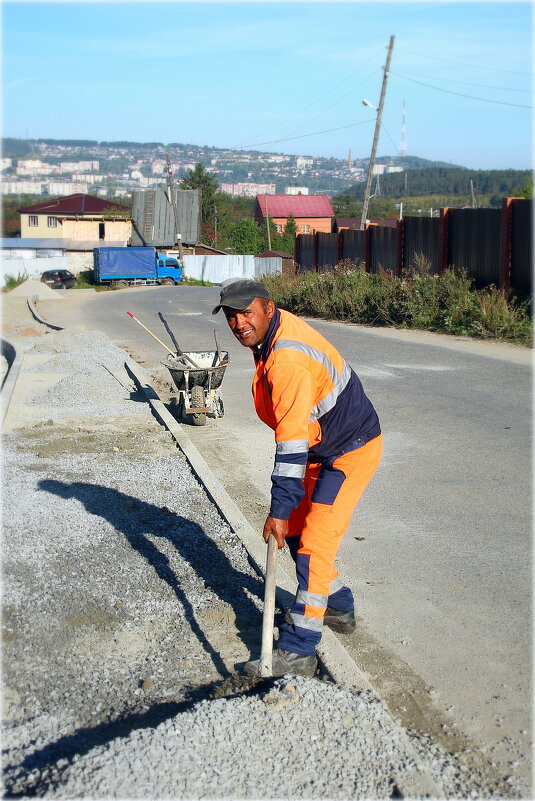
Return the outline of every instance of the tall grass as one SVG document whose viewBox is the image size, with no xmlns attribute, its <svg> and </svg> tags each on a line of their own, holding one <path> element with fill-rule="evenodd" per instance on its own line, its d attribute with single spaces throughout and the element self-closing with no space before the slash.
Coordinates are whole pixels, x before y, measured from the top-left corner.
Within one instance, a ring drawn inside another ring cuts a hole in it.
<svg viewBox="0 0 535 801">
<path fill-rule="evenodd" d="M 27 280 L 28 276 L 19 273 L 16 277 L 11 274 L 5 274 L 4 279 L 4 287 L 7 291 L 15 288 Z"/>
<path fill-rule="evenodd" d="M 528 301 L 520 302 L 511 294 L 492 286 L 482 290 L 474 289 L 472 280 L 465 271 L 448 269 L 439 275 L 429 274 L 429 265 L 416 258 L 414 264 L 399 279 L 391 271 L 381 270 L 375 274 L 367 273 L 363 265 L 343 262 L 335 268 L 320 273 L 308 272 L 297 275 L 268 276 L 264 279 L 277 305 L 301 315 L 371 325 L 430 330 L 443 333 L 501 340 L 532 346 L 532 321 Z"/>
</svg>

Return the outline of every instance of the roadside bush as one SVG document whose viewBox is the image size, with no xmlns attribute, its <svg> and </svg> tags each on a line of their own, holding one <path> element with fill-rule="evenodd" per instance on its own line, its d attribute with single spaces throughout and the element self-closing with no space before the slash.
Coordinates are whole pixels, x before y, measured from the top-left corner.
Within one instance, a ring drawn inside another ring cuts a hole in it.
<svg viewBox="0 0 535 801">
<path fill-rule="evenodd" d="M 511 303 L 507 293 L 492 286 L 476 293 L 477 318 L 473 323 L 473 332 L 476 336 L 516 341 L 531 346 L 532 342 L 532 322 L 529 310 L 529 300 L 516 304 Z"/>
<path fill-rule="evenodd" d="M 367 273 L 363 265 L 345 261 L 320 273 L 308 272 L 297 275 L 268 276 L 264 279 L 277 305 L 300 315 L 370 325 L 421 329 L 450 334 L 497 339 L 528 345 L 532 344 L 532 323 L 528 301 L 519 302 L 514 295 L 492 286 L 480 291 L 474 289 L 472 280 L 465 271 L 451 268 L 438 275 L 430 274 L 430 264 L 415 259 L 415 264 L 399 278 L 390 271 L 381 269 L 375 274 Z"/>
<path fill-rule="evenodd" d="M 4 278 L 4 288 L 8 290 L 13 289 L 20 285 L 27 279 L 27 275 L 22 275 L 19 273 L 16 277 L 11 274 L 6 274 Z"/>
<path fill-rule="evenodd" d="M 76 276 L 77 281 L 76 286 L 78 288 L 93 288 L 95 285 L 94 273 L 93 270 L 84 270 L 79 272 Z"/>
</svg>

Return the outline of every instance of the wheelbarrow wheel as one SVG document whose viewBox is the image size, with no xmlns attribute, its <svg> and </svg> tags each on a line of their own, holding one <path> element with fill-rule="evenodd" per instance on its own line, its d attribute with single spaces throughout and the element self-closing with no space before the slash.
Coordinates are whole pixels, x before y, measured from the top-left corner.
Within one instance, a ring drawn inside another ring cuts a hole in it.
<svg viewBox="0 0 535 801">
<path fill-rule="evenodd" d="M 195 385 L 191 390 L 191 405 L 194 407 L 205 407 L 205 399 L 203 387 Z M 206 424 L 206 413 L 193 413 L 191 416 L 193 425 L 202 426 Z"/>
</svg>

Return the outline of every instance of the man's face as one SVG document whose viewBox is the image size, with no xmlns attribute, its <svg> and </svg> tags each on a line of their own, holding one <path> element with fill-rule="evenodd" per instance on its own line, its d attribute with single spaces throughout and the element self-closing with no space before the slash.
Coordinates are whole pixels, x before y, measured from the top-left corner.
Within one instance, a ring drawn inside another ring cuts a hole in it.
<svg viewBox="0 0 535 801">
<path fill-rule="evenodd" d="M 262 298 L 254 298 L 256 299 L 243 310 L 236 310 L 229 307 L 222 307 L 230 328 L 235 336 L 241 344 L 248 347 L 252 347 L 261 343 L 265 337 L 275 310 L 275 306 L 273 301 Z"/>
</svg>

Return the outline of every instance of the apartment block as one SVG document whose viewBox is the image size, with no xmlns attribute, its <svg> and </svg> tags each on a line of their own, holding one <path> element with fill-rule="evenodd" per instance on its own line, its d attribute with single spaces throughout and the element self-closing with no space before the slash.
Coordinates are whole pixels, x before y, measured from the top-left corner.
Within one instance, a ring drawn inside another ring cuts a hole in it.
<svg viewBox="0 0 535 801">
<path fill-rule="evenodd" d="M 235 196 L 241 196 L 254 197 L 259 194 L 275 194 L 276 186 L 275 184 L 266 184 L 241 182 L 236 184 L 226 183 L 220 184 L 220 190 L 225 193 Z"/>
</svg>

